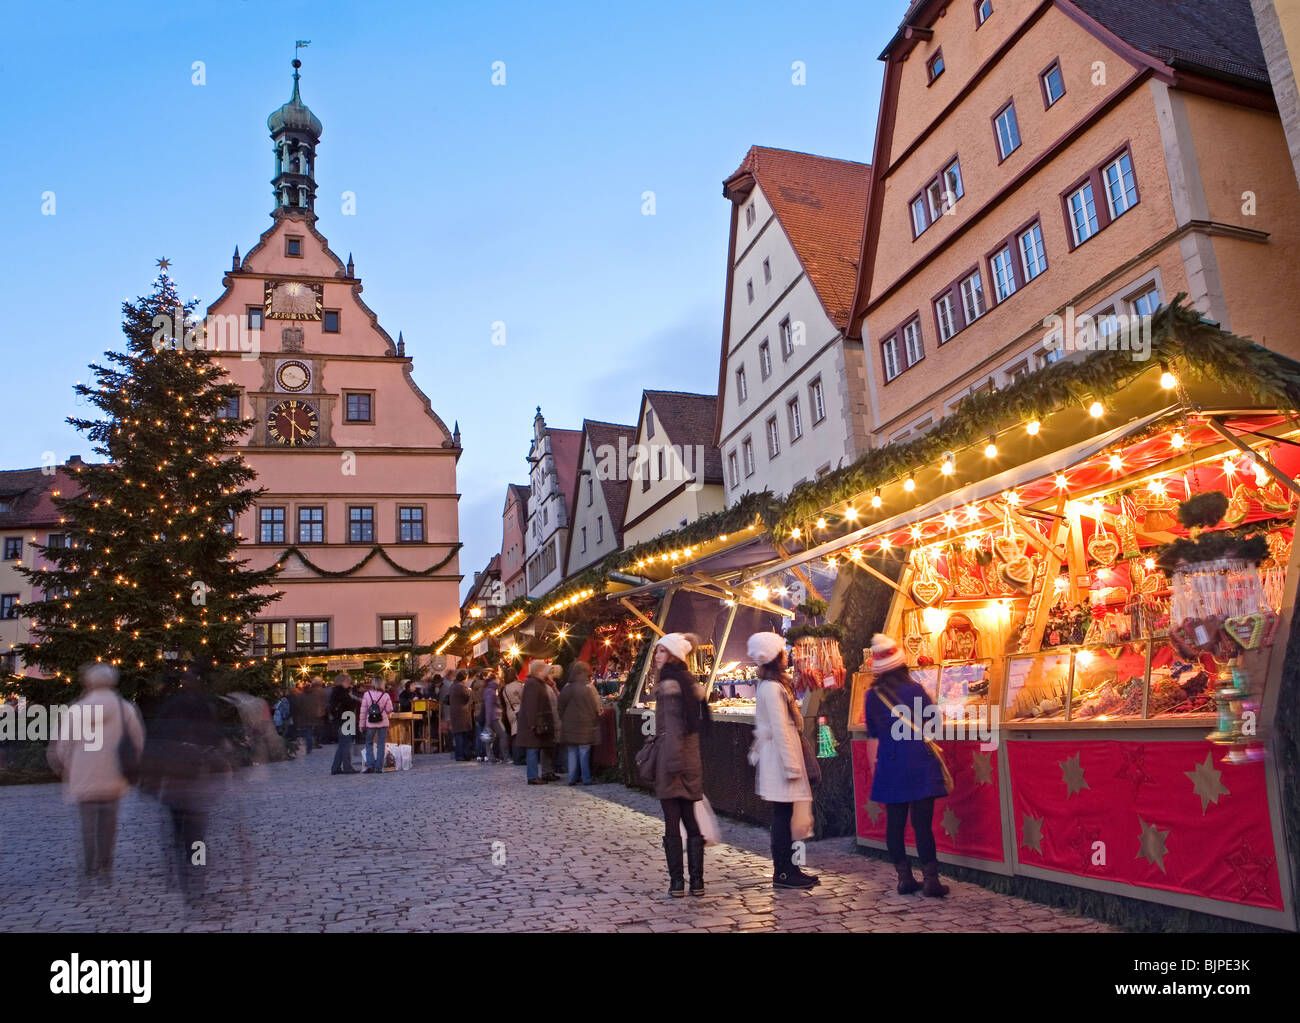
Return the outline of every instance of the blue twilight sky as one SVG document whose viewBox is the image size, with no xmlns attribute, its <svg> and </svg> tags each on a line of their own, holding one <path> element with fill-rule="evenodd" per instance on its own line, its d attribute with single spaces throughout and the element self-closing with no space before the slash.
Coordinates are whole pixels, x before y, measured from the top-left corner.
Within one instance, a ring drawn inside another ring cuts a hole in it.
<svg viewBox="0 0 1300 1023">
<path fill-rule="evenodd" d="M 213 301 L 235 245 L 246 253 L 269 223 L 272 155 L 264 119 L 288 97 L 294 40 L 307 38 L 301 94 L 325 125 L 317 162 L 319 228 L 342 259 L 353 252 L 368 302 L 392 336 L 403 330 L 417 380 L 446 422 L 460 421 L 465 449 L 459 468 L 462 568 L 468 580 L 498 548 L 505 485 L 524 480 L 534 406 L 540 404 L 552 426 L 577 427 L 583 417 L 629 422 L 644 388 L 715 391 L 730 210 L 720 185 L 754 143 L 869 161 L 880 88 L 879 53 L 900 20 L 906 0 L 610 3 L 366 3 L 292 2 L 82 3 L 9 5 L 0 53 L 0 218 L 3 384 L 0 468 L 38 466 L 44 452 L 89 454 L 89 444 L 62 421 L 75 410 L 71 388 L 102 350 L 118 346 L 120 301 L 150 290 L 156 257 L 169 256 L 181 293 Z M 356 215 L 340 215 L 340 193 L 356 192 Z M 505 61 L 507 85 L 491 85 L 493 61 Z M 492 346 L 492 322 L 506 323 L 507 344 Z M 791 85 L 793 61 L 806 64 L 806 86 Z M 641 214 L 644 191 L 656 193 L 656 215 Z M 190 84 L 195 60 L 206 65 L 206 85 Z M 42 193 L 55 192 L 56 215 L 42 215 Z"/>
</svg>

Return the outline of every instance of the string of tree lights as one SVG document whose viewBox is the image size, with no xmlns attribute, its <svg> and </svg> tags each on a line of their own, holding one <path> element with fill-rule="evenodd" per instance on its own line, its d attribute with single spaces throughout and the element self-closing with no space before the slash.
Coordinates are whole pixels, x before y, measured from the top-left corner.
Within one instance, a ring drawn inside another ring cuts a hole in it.
<svg viewBox="0 0 1300 1023">
<path fill-rule="evenodd" d="M 104 364 L 93 364 L 94 384 L 78 384 L 77 393 L 102 413 L 101 419 L 70 417 L 68 423 L 87 436 L 103 461 L 74 468 L 80 493 L 54 496 L 67 531 L 65 546 L 39 548 L 49 567 L 23 569 L 43 598 L 23 608 L 32 623 L 32 640 L 19 648 L 23 657 L 50 674 L 55 696 L 72 685 L 82 664 L 101 660 L 120 668 L 123 694 L 130 697 L 158 685 L 167 662 L 200 664 L 206 669 L 263 676 L 268 669 L 246 657 L 248 621 L 280 595 L 271 588 L 277 569 L 249 570 L 235 556 L 239 541 L 232 522 L 256 500 L 255 474 L 231 447 L 250 422 L 222 417 L 221 412 L 236 391 L 200 345 L 187 348 L 182 339 L 194 336 L 194 301 L 182 302 L 164 265 L 150 294 L 123 304 L 124 351 L 107 351 Z"/>
</svg>

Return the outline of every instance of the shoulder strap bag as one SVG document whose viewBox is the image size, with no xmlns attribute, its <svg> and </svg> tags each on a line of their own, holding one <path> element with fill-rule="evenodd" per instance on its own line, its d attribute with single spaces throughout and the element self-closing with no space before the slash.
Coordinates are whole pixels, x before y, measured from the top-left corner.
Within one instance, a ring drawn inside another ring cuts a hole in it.
<svg viewBox="0 0 1300 1023">
<path fill-rule="evenodd" d="M 923 739 L 925 746 L 939 764 L 946 792 L 950 795 L 954 787 L 954 780 L 950 770 L 947 765 L 941 750 L 935 741 L 928 739 Z M 888 708 L 891 715 L 906 722 L 917 736 L 921 738 L 921 731 L 906 712 L 896 713 L 896 706 L 886 699 L 879 690 L 873 690 L 882 703 Z"/>
</svg>

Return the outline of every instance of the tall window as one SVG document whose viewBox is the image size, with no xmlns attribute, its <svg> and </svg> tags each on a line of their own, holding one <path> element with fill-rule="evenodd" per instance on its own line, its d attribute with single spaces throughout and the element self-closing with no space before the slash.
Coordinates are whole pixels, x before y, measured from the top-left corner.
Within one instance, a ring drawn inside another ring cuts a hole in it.
<svg viewBox="0 0 1300 1023">
<path fill-rule="evenodd" d="M 1111 219 L 1117 218 L 1137 203 L 1136 185 L 1130 156 L 1126 151 L 1104 168 L 1103 174 Z"/>
<path fill-rule="evenodd" d="M 907 368 L 911 368 L 923 358 L 924 354 L 919 319 L 914 319 L 902 328 L 903 350 Z"/>
<path fill-rule="evenodd" d="M 972 322 L 984 314 L 987 310 L 981 275 L 978 270 L 961 281 L 960 287 L 962 298 L 964 316 L 967 324 Z"/>
<path fill-rule="evenodd" d="M 375 538 L 374 529 L 374 506 L 350 506 L 348 510 L 349 516 L 349 543 L 373 543 Z"/>
<path fill-rule="evenodd" d="M 781 321 L 779 328 L 783 358 L 787 360 L 793 355 L 794 345 L 791 319 L 787 317 Z"/>
<path fill-rule="evenodd" d="M 399 542 L 406 543 L 423 543 L 425 539 L 424 507 L 420 506 L 399 506 Z"/>
<path fill-rule="evenodd" d="M 752 279 L 747 279 L 746 284 L 747 301 L 752 304 L 754 297 L 754 288 Z"/>
<path fill-rule="evenodd" d="M 769 258 L 764 258 L 762 264 L 764 283 L 770 283 L 772 278 L 771 266 Z"/>
<path fill-rule="evenodd" d="M 996 114 L 994 121 L 997 145 L 1000 160 L 1004 160 L 1020 146 L 1021 140 L 1015 111 L 1014 103 L 1009 103 Z"/>
<path fill-rule="evenodd" d="M 259 507 L 259 542 L 264 543 L 285 543 L 285 507 Z"/>
<path fill-rule="evenodd" d="M 728 475 L 730 487 L 734 488 L 739 485 L 739 464 L 736 452 L 731 450 L 727 455 L 728 465 Z"/>
<path fill-rule="evenodd" d="M 910 205 L 912 224 L 914 236 L 918 236 L 924 232 L 929 225 L 925 201 L 923 197 L 917 196 Z"/>
<path fill-rule="evenodd" d="M 825 396 L 822 380 L 818 377 L 812 381 L 809 387 L 813 426 L 816 426 L 826 418 Z"/>
<path fill-rule="evenodd" d="M 323 518 L 324 514 L 324 508 L 320 506 L 299 506 L 298 511 L 297 536 L 297 544 L 318 544 L 324 542 Z"/>
<path fill-rule="evenodd" d="M 586 480 L 586 503 L 589 508 L 594 504 L 594 481 L 590 476 Z"/>
<path fill-rule="evenodd" d="M 598 544 L 603 543 L 604 536 L 603 535 L 603 515 L 598 515 L 597 520 L 597 532 L 596 541 Z"/>
<path fill-rule="evenodd" d="M 1070 194 L 1067 199 L 1074 242 L 1077 246 L 1097 233 L 1099 227 L 1092 184 L 1089 182 Z"/>
<path fill-rule="evenodd" d="M 772 364 L 769 341 L 765 338 L 759 347 L 760 371 L 761 378 L 765 380 L 770 377 L 772 370 Z"/>
<path fill-rule="evenodd" d="M 779 427 L 776 417 L 772 416 L 766 422 L 766 430 L 767 448 L 769 459 L 773 459 L 779 455 L 780 449 Z"/>
<path fill-rule="evenodd" d="M 580 553 L 587 553 L 587 529 L 585 525 L 580 528 L 580 543 L 581 541 Z"/>
<path fill-rule="evenodd" d="M 8 561 L 18 560 L 22 558 L 23 542 L 21 537 L 5 537 L 3 545 L 3 560 Z"/>
<path fill-rule="evenodd" d="M 1025 282 L 1033 280 L 1047 268 L 1047 264 L 1042 233 L 1040 225 L 1036 223 L 1020 234 L 1018 241 L 1021 255 Z"/>
<path fill-rule="evenodd" d="M 260 330 L 263 325 L 263 308 L 260 306 L 248 306 L 246 309 L 246 325 L 249 330 Z"/>
<path fill-rule="evenodd" d="M 300 620 L 295 622 L 295 650 L 321 650 L 328 649 L 329 643 L 329 620 Z"/>
<path fill-rule="evenodd" d="M 755 462 L 752 438 L 746 437 L 742 443 L 742 453 L 744 470 L 746 477 L 752 476 L 755 471 Z"/>
<path fill-rule="evenodd" d="M 1050 107 L 1065 94 L 1065 89 L 1059 61 L 1052 64 L 1048 69 L 1043 72 L 1040 79 L 1041 83 L 1045 107 Z"/>
<path fill-rule="evenodd" d="M 287 623 L 283 621 L 276 622 L 253 622 L 253 636 L 252 653 L 256 656 L 264 656 L 282 653 L 287 650 Z"/>
<path fill-rule="evenodd" d="M 886 382 L 896 378 L 901 372 L 898 349 L 898 335 L 892 335 L 881 344 L 883 366 Z"/>
<path fill-rule="evenodd" d="M 735 374 L 738 403 L 742 403 L 747 400 L 748 394 L 746 373 L 743 366 L 736 370 Z"/>
<path fill-rule="evenodd" d="M 792 444 L 798 441 L 803 436 L 803 429 L 799 397 L 795 396 L 787 404 L 790 434 Z"/>
<path fill-rule="evenodd" d="M 324 310 L 322 316 L 322 331 L 329 333 L 337 333 L 340 329 L 340 312 L 337 310 Z"/>
<path fill-rule="evenodd" d="M 647 438 L 653 438 L 656 432 L 655 423 L 655 419 L 653 409 L 648 409 L 646 416 L 646 434 Z"/>
<path fill-rule="evenodd" d="M 0 595 L 0 619 L 16 619 L 18 616 L 19 604 L 19 594 L 14 593 Z"/>
<path fill-rule="evenodd" d="M 993 12 L 993 5 L 992 0 L 976 0 L 975 8 L 976 12 L 977 28 L 986 22 Z"/>
<path fill-rule="evenodd" d="M 964 188 L 959 161 L 955 159 L 945 167 L 943 174 L 944 182 L 947 194 L 946 199 L 949 207 L 964 196 Z"/>
<path fill-rule="evenodd" d="M 940 345 L 946 342 L 958 331 L 951 292 L 946 292 L 935 301 L 936 320 Z"/>
<path fill-rule="evenodd" d="M 756 217 L 756 213 L 754 203 L 750 202 L 745 209 L 745 215 L 746 227 L 748 228 L 754 225 Z"/>
<path fill-rule="evenodd" d="M 241 402 L 239 393 L 227 397 L 219 408 L 217 414 L 219 418 L 228 419 L 240 419 Z"/>
<path fill-rule="evenodd" d="M 1016 283 L 1012 253 L 1009 246 L 995 252 L 991 260 L 994 281 L 995 297 L 998 302 L 1003 301 L 1016 291 Z"/>
<path fill-rule="evenodd" d="M 381 617 L 380 622 L 380 641 L 382 646 L 407 646 L 412 644 L 414 632 L 412 617 Z"/>
<path fill-rule="evenodd" d="M 928 80 L 931 84 L 944 72 L 945 68 L 944 58 L 940 49 L 935 54 L 931 56 L 927 62 L 927 68 Z"/>
</svg>

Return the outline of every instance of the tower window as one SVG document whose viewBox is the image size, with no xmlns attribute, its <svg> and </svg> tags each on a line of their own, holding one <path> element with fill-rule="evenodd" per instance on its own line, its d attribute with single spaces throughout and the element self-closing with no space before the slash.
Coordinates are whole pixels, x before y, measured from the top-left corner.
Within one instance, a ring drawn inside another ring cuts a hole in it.
<svg viewBox="0 0 1300 1023">
<path fill-rule="evenodd" d="M 302 244 L 303 240 L 301 236 L 286 236 L 285 255 L 289 257 L 301 258 L 303 255 Z"/>
<path fill-rule="evenodd" d="M 340 314 L 338 310 L 324 310 L 323 315 L 322 328 L 323 332 L 334 333 L 339 332 Z"/>
<path fill-rule="evenodd" d="M 263 309 L 259 306 L 248 306 L 246 311 L 247 313 L 247 328 L 250 330 L 260 330 L 263 325 Z"/>
</svg>

